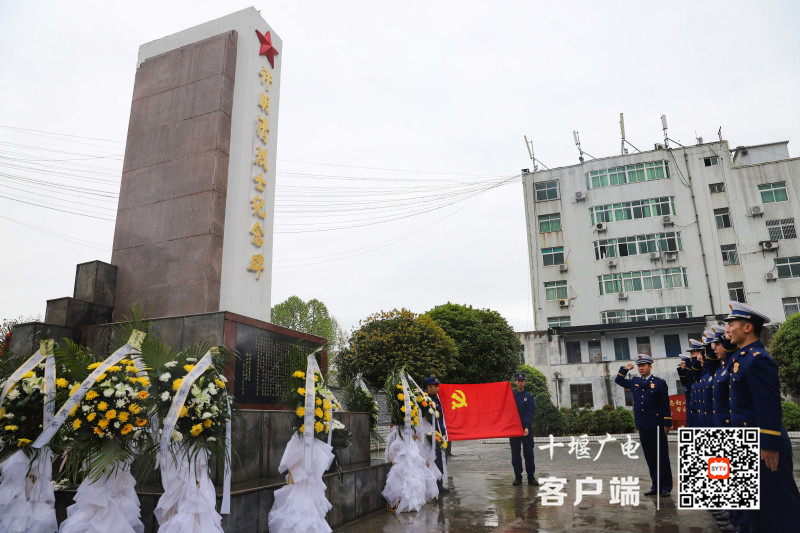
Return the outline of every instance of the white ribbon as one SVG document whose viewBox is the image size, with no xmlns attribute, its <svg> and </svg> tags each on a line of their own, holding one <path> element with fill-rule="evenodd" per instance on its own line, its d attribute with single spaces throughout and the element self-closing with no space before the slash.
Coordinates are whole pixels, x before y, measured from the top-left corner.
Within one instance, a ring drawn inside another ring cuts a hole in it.
<svg viewBox="0 0 800 533">
<path fill-rule="evenodd" d="M 314 421 L 314 408 L 315 392 L 314 371 L 317 366 L 315 355 L 316 351 L 307 356 L 306 379 L 305 385 L 304 408 L 303 443 L 304 449 L 304 465 L 311 465 L 313 458 Z"/>
<path fill-rule="evenodd" d="M 229 396 L 225 389 L 228 414 L 228 418 L 226 422 L 226 433 L 225 440 L 226 444 L 225 449 L 226 458 L 225 463 L 225 469 L 223 487 L 223 496 L 220 514 L 230 514 L 231 496 L 231 412 Z"/>
<path fill-rule="evenodd" d="M 52 339 L 48 341 L 42 340 L 40 344 L 40 348 L 16 370 L 9 377 L 0 393 L 0 407 L 1 407 L 8 393 L 19 380 L 21 376 L 34 369 L 41 361 L 47 357 L 48 352 L 52 352 L 53 343 Z"/>
<path fill-rule="evenodd" d="M 435 458 L 435 454 L 436 440 L 435 442 L 436 434 L 436 418 L 434 413 L 433 419 L 431 424 L 433 428 L 431 435 L 431 452 Z M 417 389 L 422 393 L 424 392 L 427 396 L 427 394 L 415 381 L 411 376 L 408 376 L 409 379 Z M 428 402 L 429 406 L 434 401 L 430 397 Z"/>
<path fill-rule="evenodd" d="M 404 423 L 402 438 L 407 442 L 411 439 L 411 411 L 409 393 L 409 387 L 405 371 L 401 372 L 401 381 L 404 398 L 404 406 L 405 410 Z"/>
<path fill-rule="evenodd" d="M 56 384 L 56 368 L 54 356 L 52 351 L 53 345 L 52 339 L 44 352 L 46 353 L 44 383 L 45 398 L 43 418 L 43 424 L 48 424 L 54 416 L 55 408 Z M 42 346 L 44 349 L 44 340 Z"/>
<path fill-rule="evenodd" d="M 77 390 L 73 393 L 46 426 L 44 430 L 34 442 L 31 448 L 38 449 L 47 445 L 58 430 L 66 420 L 74 406 L 79 404 L 100 376 L 109 368 L 128 355 L 139 350 L 144 333 L 135 329 L 128 342 L 103 361 L 81 384 Z"/>
</svg>

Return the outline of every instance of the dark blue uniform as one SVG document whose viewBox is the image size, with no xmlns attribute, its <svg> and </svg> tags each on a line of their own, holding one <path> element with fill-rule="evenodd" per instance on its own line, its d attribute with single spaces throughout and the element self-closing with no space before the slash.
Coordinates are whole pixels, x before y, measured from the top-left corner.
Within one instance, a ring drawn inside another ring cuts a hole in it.
<svg viewBox="0 0 800 533">
<path fill-rule="evenodd" d="M 778 469 L 774 472 L 768 469 L 762 459 L 760 467 L 760 490 L 761 502 L 760 511 L 749 512 L 753 532 L 781 532 L 796 531 L 800 525 L 800 494 L 793 478 L 791 444 L 782 422 L 782 409 L 780 401 L 778 367 L 759 340 L 742 348 L 735 353 L 735 361 L 730 369 L 730 393 L 731 425 L 735 427 L 758 427 L 760 431 L 760 449 L 779 452 Z"/>
<path fill-rule="evenodd" d="M 690 404 L 691 388 L 693 384 L 690 377 L 691 369 L 690 367 L 691 363 L 691 359 L 686 362 L 686 368 L 678 367 L 677 372 L 680 378 L 680 382 L 684 389 L 686 416 L 686 427 L 692 427 L 690 409 L 689 411 Z"/>
<path fill-rule="evenodd" d="M 712 382 L 713 404 L 712 416 L 714 427 L 730 427 L 730 396 L 729 387 L 730 375 L 728 361 L 727 359 L 720 362 L 719 367 L 713 377 Z"/>
<path fill-rule="evenodd" d="M 441 434 L 443 439 L 446 434 L 446 427 L 441 404 L 438 394 L 431 395 L 431 398 L 435 404 L 439 417 L 435 419 L 435 431 L 437 431 Z M 435 463 L 440 472 L 444 475 L 442 456 L 442 450 L 437 447 L 436 450 Z M 437 487 L 441 490 L 443 486 L 444 478 L 437 480 Z"/>
<path fill-rule="evenodd" d="M 662 379 L 651 375 L 647 378 L 636 377 L 629 379 L 625 378 L 628 370 L 622 365 L 615 379 L 615 383 L 631 391 L 633 399 L 633 410 L 642 448 L 649 470 L 652 483 L 651 490 L 666 491 L 671 491 L 673 486 L 667 439 L 662 427 L 672 427 L 672 422 L 667 383 Z M 660 487 L 655 486 L 660 478 Z"/>
<path fill-rule="evenodd" d="M 534 397 L 529 393 L 525 391 L 519 392 L 514 388 L 513 392 L 523 429 L 528 429 L 528 435 L 520 437 L 510 437 L 509 439 L 511 448 L 512 464 L 514 470 L 515 478 L 521 478 L 522 474 L 522 459 L 520 455 L 520 448 L 522 448 L 522 454 L 525 460 L 525 469 L 529 479 L 533 478 L 535 470 L 534 455 L 533 432 L 532 425 L 534 420 L 535 410 L 535 404 Z"/>
</svg>

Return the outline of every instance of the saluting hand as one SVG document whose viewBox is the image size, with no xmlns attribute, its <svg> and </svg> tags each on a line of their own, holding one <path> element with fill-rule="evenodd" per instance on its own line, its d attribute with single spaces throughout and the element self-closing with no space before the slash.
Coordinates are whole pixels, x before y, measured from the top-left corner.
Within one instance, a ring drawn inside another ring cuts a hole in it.
<svg viewBox="0 0 800 533">
<path fill-rule="evenodd" d="M 633 367 L 634 366 L 633 363 L 628 363 L 625 368 L 628 370 L 631 370 Z"/>
<path fill-rule="evenodd" d="M 686 367 L 686 365 L 685 361 L 681 361 L 680 366 L 681 369 L 685 369 Z"/>
</svg>

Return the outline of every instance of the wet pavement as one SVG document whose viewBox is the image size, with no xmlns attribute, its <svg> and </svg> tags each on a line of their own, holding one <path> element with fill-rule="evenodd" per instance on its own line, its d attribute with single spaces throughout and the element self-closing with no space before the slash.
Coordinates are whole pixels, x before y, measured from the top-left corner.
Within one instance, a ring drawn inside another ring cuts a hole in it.
<svg viewBox="0 0 800 533">
<path fill-rule="evenodd" d="M 677 510 L 677 487 L 676 464 L 671 464 L 676 485 L 671 498 L 646 497 L 642 494 L 650 488 L 649 475 L 640 449 L 636 460 L 625 457 L 618 443 L 608 443 L 595 461 L 599 445 L 593 442 L 591 457 L 578 460 L 567 452 L 567 447 L 554 449 L 552 460 L 548 451 L 539 449 L 541 442 L 536 443 L 536 478 L 551 476 L 568 479 L 563 490 L 567 495 L 562 506 L 544 506 L 539 495 L 540 487 L 528 486 L 514 487 L 508 443 L 456 442 L 453 455 L 448 463 L 450 493 L 436 502 L 425 505 L 420 512 L 395 514 L 388 512 L 375 513 L 360 520 L 335 529 L 335 533 L 400 532 L 422 533 L 433 532 L 500 532 L 504 533 L 551 532 L 566 532 L 575 533 L 609 531 L 671 533 L 709 533 L 718 531 L 716 523 L 708 510 Z M 641 497 L 638 506 L 622 506 L 610 503 L 610 482 L 612 477 L 638 476 Z M 602 493 L 584 497 L 576 507 L 576 480 L 590 477 L 602 481 Z M 794 451 L 795 478 L 800 475 L 800 447 L 795 442 Z M 675 457 L 675 442 L 670 444 L 671 457 Z"/>
</svg>

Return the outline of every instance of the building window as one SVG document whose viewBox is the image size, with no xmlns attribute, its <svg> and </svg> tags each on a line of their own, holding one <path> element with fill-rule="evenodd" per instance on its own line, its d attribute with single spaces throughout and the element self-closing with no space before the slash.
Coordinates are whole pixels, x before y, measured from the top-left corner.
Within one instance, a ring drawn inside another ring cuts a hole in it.
<svg viewBox="0 0 800 533">
<path fill-rule="evenodd" d="M 765 222 L 769 232 L 770 241 L 771 240 L 792 239 L 797 237 L 794 222 L 794 218 L 790 218 L 788 219 L 770 220 Z"/>
<path fill-rule="evenodd" d="M 707 168 L 708 167 L 719 164 L 718 163 L 718 157 L 714 156 L 715 157 L 708 157 L 704 158 L 704 164 Z"/>
<path fill-rule="evenodd" d="M 543 182 L 535 184 L 536 200 L 538 202 L 558 199 L 558 180 L 553 180 L 551 181 Z"/>
<path fill-rule="evenodd" d="M 637 349 L 637 354 L 639 353 L 643 354 L 652 355 L 650 340 L 649 336 L 642 336 L 640 337 L 636 337 Z"/>
<path fill-rule="evenodd" d="M 784 309 L 785 317 L 788 319 L 792 315 L 800 312 L 800 297 L 788 297 L 782 299 Z"/>
<path fill-rule="evenodd" d="M 595 254 L 597 260 L 613 257 L 622 257 L 653 252 L 682 251 L 682 244 L 680 232 L 667 232 L 665 233 L 645 234 L 628 237 L 624 237 L 613 239 L 605 239 L 594 242 Z"/>
<path fill-rule="evenodd" d="M 788 197 L 785 182 L 778 182 L 758 186 L 758 190 L 760 191 L 761 197 L 763 203 L 771 203 L 784 201 L 788 201 Z"/>
<path fill-rule="evenodd" d="M 592 224 L 603 222 L 622 221 L 634 219 L 639 219 L 671 214 L 675 214 L 674 197 L 660 197 L 648 199 L 624 202 L 595 206 L 590 209 Z"/>
<path fill-rule="evenodd" d="M 591 189 L 617 185 L 669 178 L 669 170 L 667 161 L 657 161 L 628 165 L 621 167 L 617 167 L 595 171 L 590 171 L 585 174 L 586 185 L 587 189 Z"/>
<path fill-rule="evenodd" d="M 721 249 L 723 264 L 727 266 L 730 265 L 734 265 L 738 264 L 738 256 L 735 243 L 728 245 L 722 245 Z"/>
<path fill-rule="evenodd" d="M 794 256 L 783 258 L 775 259 L 775 266 L 777 267 L 778 277 L 781 278 L 789 278 L 800 277 L 800 256 Z"/>
<path fill-rule="evenodd" d="M 603 362 L 601 343 L 599 340 L 589 340 L 588 343 L 588 348 L 589 362 Z"/>
<path fill-rule="evenodd" d="M 728 207 L 727 208 L 715 209 L 713 211 L 716 223 L 716 226 L 718 229 L 731 227 L 731 221 Z"/>
<path fill-rule="evenodd" d="M 680 336 L 677 334 L 665 334 L 664 337 L 665 350 L 667 357 L 678 357 L 681 353 L 681 349 Z"/>
<path fill-rule="evenodd" d="M 743 286 L 743 282 L 731 282 L 727 284 L 729 293 L 730 300 L 735 301 L 742 303 L 746 303 L 745 294 Z"/>
<path fill-rule="evenodd" d="M 570 316 L 558 316 L 554 317 L 547 317 L 548 323 L 548 328 L 561 327 L 568 327 L 571 325 Z"/>
<path fill-rule="evenodd" d="M 544 282 L 546 300 L 554 300 L 565 299 L 568 297 L 567 292 L 567 281 L 555 281 L 551 282 Z"/>
<path fill-rule="evenodd" d="M 709 184 L 709 187 L 710 193 L 721 193 L 725 191 L 725 188 L 724 183 L 719 182 L 721 183 L 715 183 Z"/>
<path fill-rule="evenodd" d="M 645 290 L 664 289 L 683 287 L 688 287 L 688 281 L 685 267 L 668 268 L 602 275 L 598 276 L 600 294 L 610 294 L 623 291 L 632 292 Z"/>
<path fill-rule="evenodd" d="M 593 405 L 592 384 L 571 384 L 570 387 L 571 404 L 577 404 L 580 408 L 587 407 L 593 408 L 594 404 Z"/>
<path fill-rule="evenodd" d="M 643 321 L 660 320 L 692 317 L 692 305 L 659 307 L 636 309 L 605 311 L 601 311 L 601 321 L 606 324 L 613 323 L 636 322 Z M 800 264 L 798 264 L 798 270 L 800 273 Z"/>
<path fill-rule="evenodd" d="M 564 254 L 563 247 L 554 247 L 550 248 L 542 248 L 543 265 L 548 266 L 564 264 Z"/>
<path fill-rule="evenodd" d="M 521 364 L 525 364 L 525 349 L 523 344 L 520 344 L 519 347 L 519 353 L 518 351 L 520 365 Z"/>
<path fill-rule="evenodd" d="M 541 215 L 538 217 L 539 227 L 539 232 L 542 233 L 550 232 L 561 231 L 560 213 L 554 213 L 556 214 L 545 215 Z"/>
<path fill-rule="evenodd" d="M 633 400 L 631 390 L 626 388 L 622 390 L 624 390 L 625 406 L 632 407 L 633 405 Z"/>
<path fill-rule="evenodd" d="M 615 360 L 630 360 L 629 342 L 628 338 L 614 338 Z"/>
<path fill-rule="evenodd" d="M 581 363 L 581 350 L 580 341 L 567 341 L 565 345 L 567 357 L 567 363 L 574 364 Z"/>
</svg>

